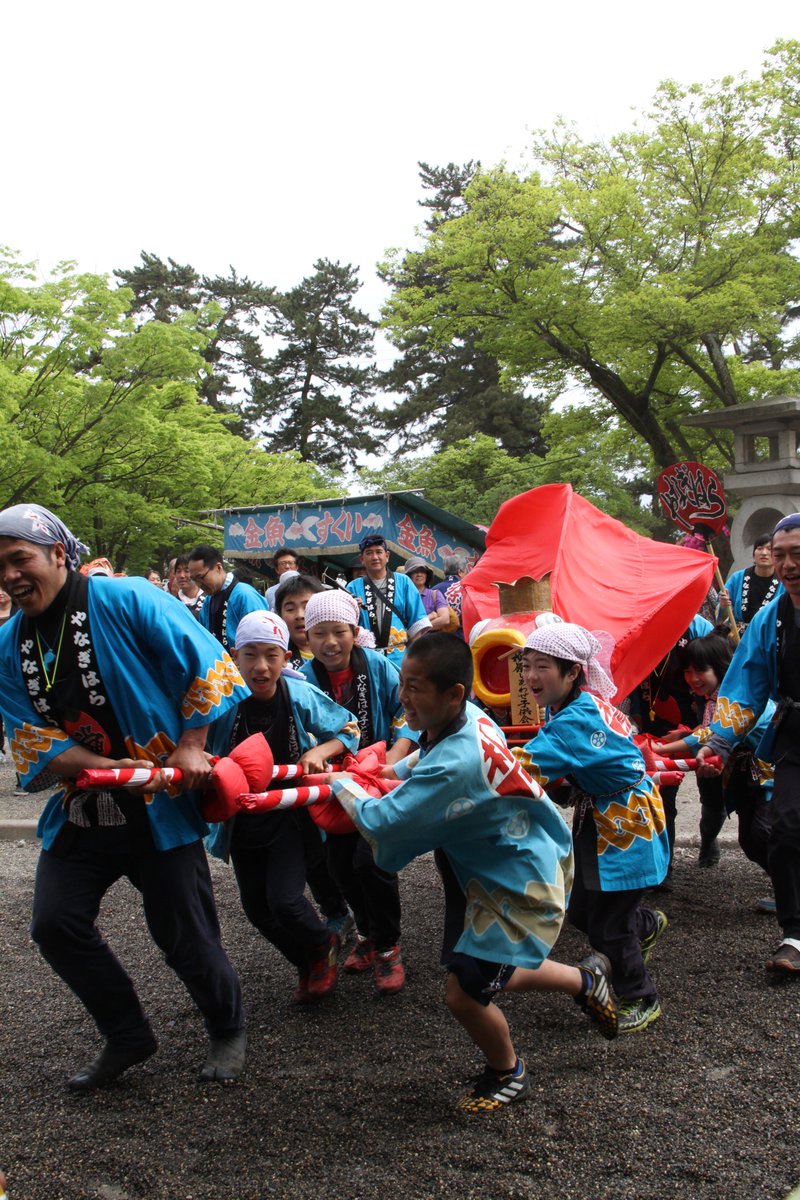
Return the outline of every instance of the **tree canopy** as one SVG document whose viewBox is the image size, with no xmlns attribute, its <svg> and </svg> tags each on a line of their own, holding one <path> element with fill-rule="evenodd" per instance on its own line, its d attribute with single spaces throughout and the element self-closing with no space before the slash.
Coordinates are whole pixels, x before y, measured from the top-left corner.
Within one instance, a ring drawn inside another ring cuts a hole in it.
<svg viewBox="0 0 800 1200">
<path fill-rule="evenodd" d="M 253 383 L 247 418 L 259 428 L 267 446 L 276 451 L 295 450 L 302 460 L 336 468 L 355 464 L 359 454 L 372 452 L 378 447 L 371 433 L 375 413 L 365 402 L 373 387 L 373 372 L 367 363 L 374 353 L 374 322 L 352 303 L 360 285 L 356 268 L 320 258 L 314 265 L 314 273 L 288 292 L 276 296 L 272 313 L 264 332 L 280 344 L 275 354 L 267 358 Z"/>
<path fill-rule="evenodd" d="M 685 414 L 797 389 L 800 270 L 795 247 L 799 226 L 800 42 L 782 42 L 772 49 L 759 79 L 725 78 L 708 86 L 662 83 L 650 110 L 636 128 L 605 143 L 584 140 L 565 123 L 534 140 L 534 170 L 523 176 L 502 166 L 473 172 L 458 210 L 429 223 L 422 248 L 393 255 L 383 271 L 394 289 L 384 314 L 386 328 L 401 350 L 414 338 L 441 353 L 464 336 L 478 334 L 480 346 L 504 366 L 504 379 L 527 385 L 545 396 L 584 390 L 602 425 L 612 432 L 620 421 L 639 449 L 641 465 L 650 473 L 681 458 L 733 458 L 728 441 L 683 425 Z"/>
<path fill-rule="evenodd" d="M 142 569 L 152 556 L 166 556 L 181 540 L 175 529 L 180 520 L 193 520 L 201 510 L 230 505 L 307 498 L 331 486 L 331 477 L 293 456 L 268 454 L 226 430 L 223 417 L 202 403 L 199 395 L 209 366 L 203 356 L 208 336 L 193 317 L 183 313 L 170 323 L 152 319 L 137 328 L 128 313 L 133 297 L 128 289 L 111 287 L 105 277 L 76 272 L 71 264 L 62 264 L 50 279 L 38 283 L 32 267 L 7 254 L 0 257 L 0 452 L 4 461 L 0 506 L 35 500 L 55 510 L 92 548 L 93 553 L 108 556 L 118 568 Z"/>
</svg>

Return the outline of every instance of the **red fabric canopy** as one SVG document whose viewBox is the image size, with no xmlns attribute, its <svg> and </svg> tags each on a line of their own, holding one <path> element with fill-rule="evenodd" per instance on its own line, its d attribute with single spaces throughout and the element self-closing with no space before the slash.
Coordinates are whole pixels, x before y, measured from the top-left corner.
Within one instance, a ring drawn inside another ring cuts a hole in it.
<svg viewBox="0 0 800 1200">
<path fill-rule="evenodd" d="M 616 641 L 611 670 L 618 689 L 617 700 L 628 695 L 684 633 L 705 599 L 718 561 L 710 554 L 645 538 L 605 514 L 565 484 L 552 484 L 533 489 L 502 504 L 486 536 L 486 551 L 475 568 L 463 579 L 463 622 L 466 634 L 478 620 L 499 616 L 499 593 L 493 582 L 513 582 L 524 574 L 539 579 L 550 571 L 553 612 L 590 630 L 606 630 Z"/>
</svg>

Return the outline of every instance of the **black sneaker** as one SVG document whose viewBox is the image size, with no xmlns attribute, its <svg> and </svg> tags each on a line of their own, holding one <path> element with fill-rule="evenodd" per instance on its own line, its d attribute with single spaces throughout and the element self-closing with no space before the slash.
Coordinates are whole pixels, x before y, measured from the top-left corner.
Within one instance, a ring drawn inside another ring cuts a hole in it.
<svg viewBox="0 0 800 1200">
<path fill-rule="evenodd" d="M 642 960 L 644 964 L 648 963 L 651 953 L 657 941 L 668 927 L 668 917 L 660 910 L 653 910 L 656 921 L 655 925 L 651 932 L 641 939 L 640 946 L 642 956 Z"/>
<path fill-rule="evenodd" d="M 475 1114 L 498 1111 L 510 1103 L 527 1099 L 530 1092 L 530 1083 L 524 1059 L 518 1059 L 519 1074 L 515 1074 L 511 1071 L 499 1072 L 487 1066 L 482 1073 L 475 1077 L 471 1091 L 460 1098 L 456 1105 L 457 1110 L 470 1114 Z"/>
<path fill-rule="evenodd" d="M 591 976 L 591 986 L 589 990 L 575 997 L 576 1002 L 581 1008 L 597 1025 L 602 1036 L 610 1041 L 618 1036 L 618 1016 L 617 1007 L 610 990 L 609 981 L 611 966 L 609 959 L 603 954 L 593 953 L 579 963 L 580 968 Z"/>
</svg>

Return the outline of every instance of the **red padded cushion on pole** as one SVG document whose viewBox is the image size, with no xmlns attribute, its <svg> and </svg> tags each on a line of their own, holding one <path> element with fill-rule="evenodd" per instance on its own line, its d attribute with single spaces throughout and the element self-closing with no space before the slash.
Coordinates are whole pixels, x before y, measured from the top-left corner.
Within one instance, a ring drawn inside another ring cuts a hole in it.
<svg viewBox="0 0 800 1200">
<path fill-rule="evenodd" d="M 256 733 L 244 740 L 231 751 L 229 757 L 243 769 L 249 786 L 241 790 L 256 793 L 267 791 L 271 781 L 274 762 L 272 751 L 266 738 L 260 733 Z"/>
<path fill-rule="evenodd" d="M 356 828 L 348 815 L 336 799 L 332 797 L 329 801 L 312 804 L 306 808 L 315 824 L 327 833 L 336 835 L 357 832 Z"/>
<path fill-rule="evenodd" d="M 203 795 L 202 808 L 203 816 L 207 821 L 216 822 L 225 821 L 240 811 L 237 801 L 239 796 L 251 790 L 247 777 L 241 765 L 229 757 L 220 759 L 213 768 L 210 789 Z"/>
</svg>

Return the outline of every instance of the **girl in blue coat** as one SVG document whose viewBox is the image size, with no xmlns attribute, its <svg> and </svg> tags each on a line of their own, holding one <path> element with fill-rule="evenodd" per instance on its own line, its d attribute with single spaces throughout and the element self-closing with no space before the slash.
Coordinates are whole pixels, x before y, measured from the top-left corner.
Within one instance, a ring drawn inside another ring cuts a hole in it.
<svg viewBox="0 0 800 1200">
<path fill-rule="evenodd" d="M 597 639 L 579 625 L 557 622 L 535 630 L 526 641 L 523 656 L 523 678 L 537 704 L 546 710 L 546 723 L 522 752 L 523 765 L 543 787 L 564 776 L 572 784 L 576 805 L 573 826 L 575 877 L 568 912 L 571 922 L 586 933 L 593 947 L 611 959 L 613 986 L 620 1002 L 619 1033 L 640 1032 L 661 1015 L 657 991 L 644 962 L 667 922 L 664 914 L 641 906 L 642 890 L 662 883 L 670 856 L 662 800 L 632 739 L 629 720 L 608 702 L 617 689 L 597 660 L 601 647 Z"/>
</svg>

